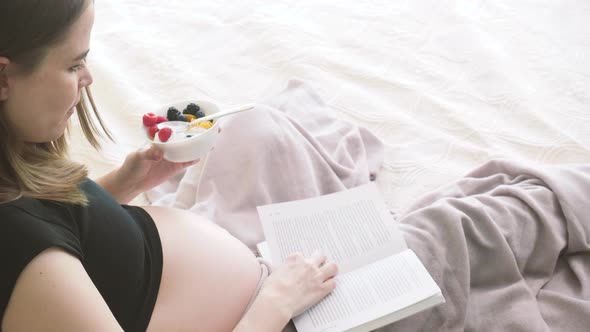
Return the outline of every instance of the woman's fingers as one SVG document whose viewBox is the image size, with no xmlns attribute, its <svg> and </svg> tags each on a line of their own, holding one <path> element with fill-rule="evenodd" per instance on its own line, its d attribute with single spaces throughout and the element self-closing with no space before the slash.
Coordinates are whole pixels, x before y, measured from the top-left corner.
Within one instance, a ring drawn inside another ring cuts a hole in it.
<svg viewBox="0 0 590 332">
<path fill-rule="evenodd" d="M 163 155 L 161 151 L 159 150 L 154 146 L 150 146 L 149 148 L 143 148 L 138 151 L 137 151 L 142 160 L 143 159 L 157 161 L 161 160 Z"/>
<path fill-rule="evenodd" d="M 200 162 L 200 159 L 198 159 L 191 161 L 182 163 L 182 167 L 185 168 L 190 166 L 195 165 L 199 162 Z"/>
<path fill-rule="evenodd" d="M 324 282 L 332 278 L 337 274 L 339 269 L 337 263 L 331 260 L 328 260 L 327 256 L 318 252 L 316 252 L 307 258 L 306 258 L 300 253 L 295 253 L 288 256 L 286 261 L 296 264 L 307 264 L 312 267 L 316 271 L 315 275 L 318 276 L 321 281 Z"/>
<path fill-rule="evenodd" d="M 318 273 L 320 278 L 323 282 L 334 277 L 338 272 L 338 265 L 333 261 L 328 261 L 327 256 L 316 252 L 309 258 L 311 264 L 319 269 Z"/>
<path fill-rule="evenodd" d="M 327 258 L 327 256 L 319 253 L 320 252 L 316 252 L 310 256 L 309 261 L 310 262 L 311 262 L 313 266 L 320 267 L 324 264 Z"/>
<path fill-rule="evenodd" d="M 329 262 L 325 262 L 323 266 L 321 266 L 320 271 L 320 275 L 323 281 L 325 281 L 332 278 L 337 274 L 339 269 L 337 264 L 333 261 L 327 261 Z"/>
<path fill-rule="evenodd" d="M 334 277 L 338 271 L 337 263 L 329 260 L 325 254 L 315 253 L 310 256 L 306 257 L 300 252 L 291 254 L 285 259 L 284 263 L 275 270 L 265 281 L 262 291 L 268 294 L 278 294 L 278 298 L 283 299 L 283 304 L 292 315 L 296 316 L 311 306 L 317 303 L 331 292 L 336 286 L 336 281 Z"/>
</svg>

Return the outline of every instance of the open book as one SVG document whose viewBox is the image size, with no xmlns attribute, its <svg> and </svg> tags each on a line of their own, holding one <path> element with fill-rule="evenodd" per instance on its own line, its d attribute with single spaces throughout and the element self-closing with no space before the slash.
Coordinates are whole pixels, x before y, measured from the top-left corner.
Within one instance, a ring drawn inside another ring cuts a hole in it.
<svg viewBox="0 0 590 332">
<path fill-rule="evenodd" d="M 266 240 L 258 245 L 259 253 L 276 266 L 275 262 L 281 262 L 291 253 L 302 252 L 306 257 L 318 250 L 337 262 L 340 268 L 336 289 L 319 303 L 293 319 L 298 332 L 354 331 L 359 332 L 370 331 L 444 302 L 441 291 L 414 252 L 408 249 L 401 233 L 389 212 L 374 183 L 319 197 L 303 200 L 260 206 L 258 210 Z"/>
</svg>

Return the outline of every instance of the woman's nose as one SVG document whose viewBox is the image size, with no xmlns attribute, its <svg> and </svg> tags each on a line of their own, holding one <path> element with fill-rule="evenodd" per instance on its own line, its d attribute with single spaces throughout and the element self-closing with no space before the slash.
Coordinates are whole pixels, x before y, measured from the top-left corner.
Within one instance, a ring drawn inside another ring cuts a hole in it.
<svg viewBox="0 0 590 332">
<path fill-rule="evenodd" d="M 93 78 L 89 70 L 87 68 L 79 81 L 79 87 L 82 88 L 83 88 L 92 84 L 93 82 Z"/>
</svg>

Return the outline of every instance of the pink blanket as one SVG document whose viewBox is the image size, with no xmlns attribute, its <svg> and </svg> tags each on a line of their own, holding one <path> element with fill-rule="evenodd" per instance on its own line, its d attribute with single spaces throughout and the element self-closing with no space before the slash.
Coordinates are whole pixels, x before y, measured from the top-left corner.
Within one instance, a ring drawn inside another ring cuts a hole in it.
<svg viewBox="0 0 590 332">
<path fill-rule="evenodd" d="M 322 195 L 366 183 L 375 177 L 383 159 L 383 146 L 380 140 L 366 129 L 338 119 L 334 111 L 328 107 L 308 84 L 293 79 L 280 94 L 257 106 L 255 110 L 245 112 L 220 119 L 222 131 L 214 150 L 201 162 L 163 185 L 147 193 L 148 199 L 155 205 L 164 205 L 187 209 L 204 216 L 227 230 L 251 248 L 264 239 L 255 206 Z"/>
<path fill-rule="evenodd" d="M 535 166 L 506 161 L 492 161 L 475 170 L 459 181 L 420 199 L 398 219 L 409 247 L 415 251 L 443 291 L 446 303 L 403 320 L 380 330 L 382 331 L 589 331 L 590 324 L 590 165 Z M 294 81 L 280 95 L 261 105 L 255 111 L 239 114 L 222 123 L 223 133 L 214 151 L 202 162 L 149 194 L 155 204 L 176 206 L 202 214 L 251 246 L 264 239 L 255 208 L 260 205 L 315 196 L 363 184 L 375 177 L 382 160 L 383 147 L 379 140 L 366 130 L 338 119 L 308 85 Z"/>
<path fill-rule="evenodd" d="M 399 322 L 380 331 L 590 331 L 590 165 L 538 166 L 524 165 L 507 161 L 491 161 L 470 173 L 458 182 L 424 197 L 399 219 L 408 245 L 415 251 L 442 289 L 447 303 Z"/>
</svg>

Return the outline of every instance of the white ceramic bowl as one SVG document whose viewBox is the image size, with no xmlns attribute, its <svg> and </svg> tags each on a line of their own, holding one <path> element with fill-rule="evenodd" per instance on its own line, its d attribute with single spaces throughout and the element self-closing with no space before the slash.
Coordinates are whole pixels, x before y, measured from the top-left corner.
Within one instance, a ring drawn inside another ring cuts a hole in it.
<svg viewBox="0 0 590 332">
<path fill-rule="evenodd" d="M 220 128 L 217 120 L 213 120 L 213 126 L 204 132 L 188 138 L 176 141 L 164 142 L 151 141 L 146 127 L 144 127 L 144 134 L 146 139 L 164 153 L 164 158 L 173 162 L 187 162 L 203 158 L 209 152 L 213 149 L 220 132 Z M 219 112 L 219 107 L 213 103 L 202 100 L 190 100 L 167 104 L 153 111 L 154 114 L 166 117 L 167 111 L 170 107 L 176 107 L 182 113 L 189 103 L 194 103 L 200 106 L 201 110 L 207 115 Z M 166 124 L 165 122 L 158 125 L 160 127 Z"/>
</svg>

